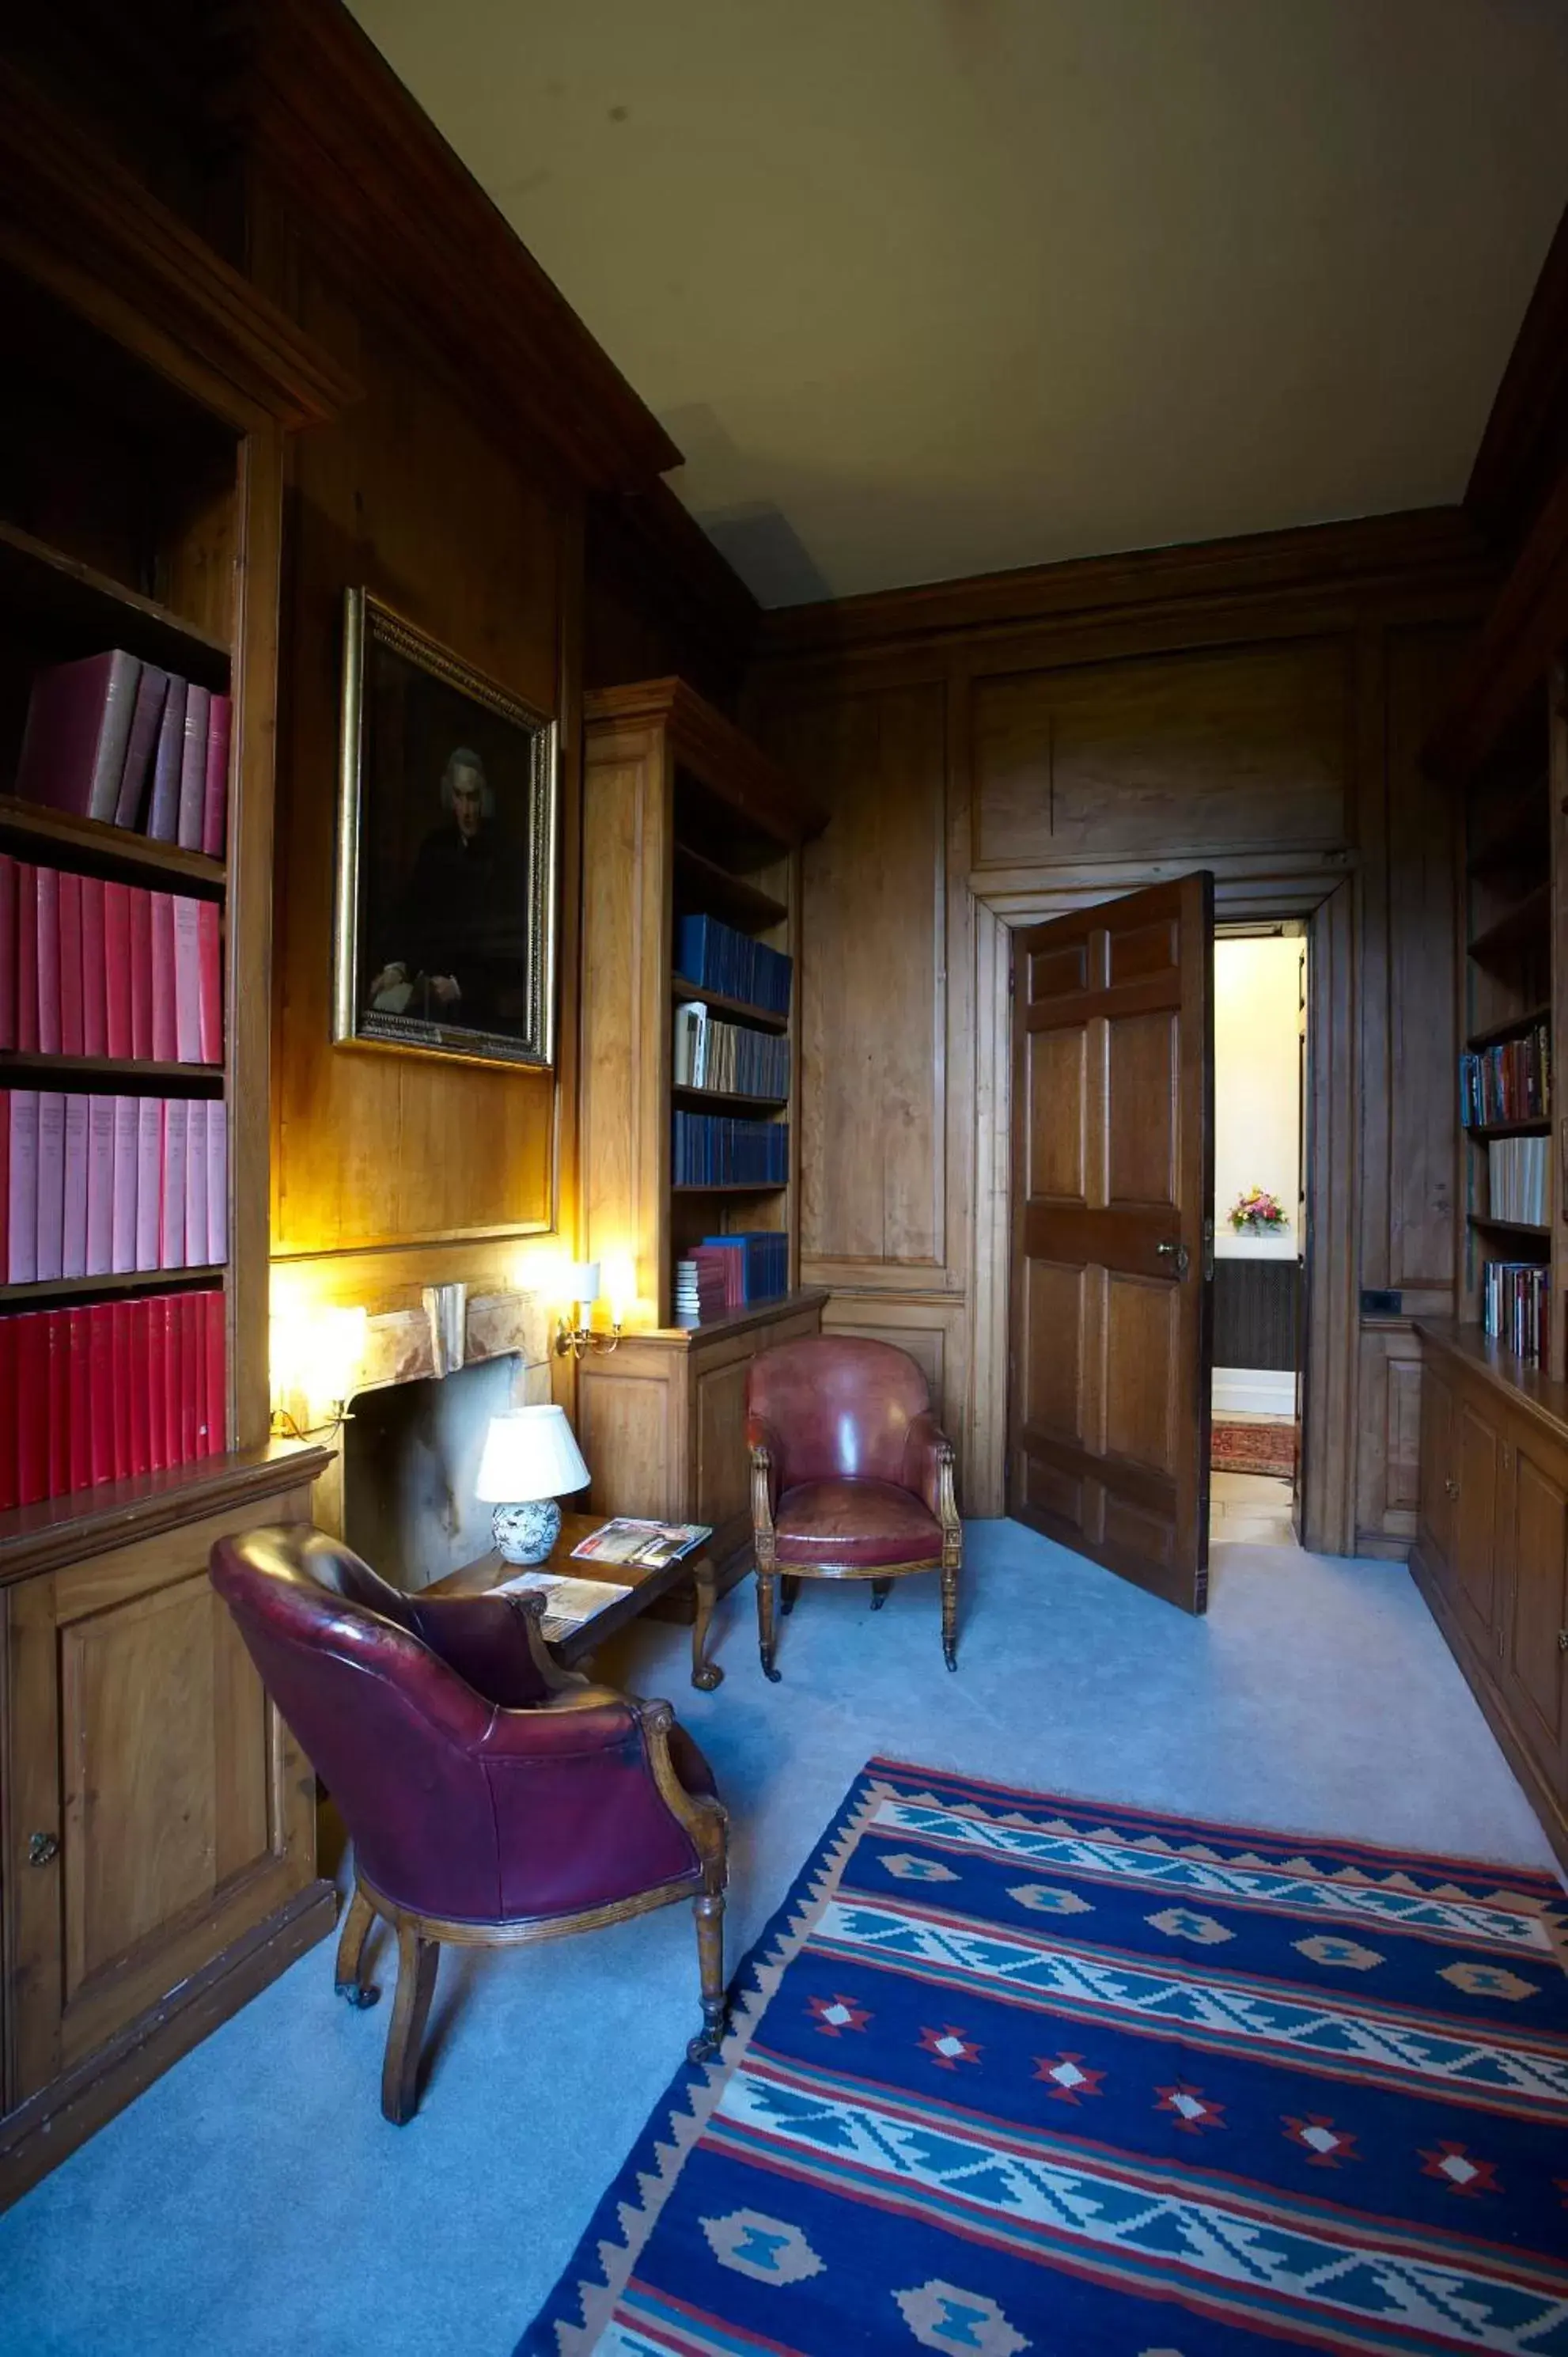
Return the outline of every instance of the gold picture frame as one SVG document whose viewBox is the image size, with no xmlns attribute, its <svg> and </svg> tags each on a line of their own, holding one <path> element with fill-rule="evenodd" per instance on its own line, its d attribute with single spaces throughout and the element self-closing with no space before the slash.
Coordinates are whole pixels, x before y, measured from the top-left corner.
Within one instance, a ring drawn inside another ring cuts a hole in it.
<svg viewBox="0 0 1568 2357">
<path fill-rule="evenodd" d="M 333 952 L 332 1035 L 335 1043 L 510 1066 L 552 1069 L 555 1057 L 559 796 L 558 725 L 361 589 L 347 590 Z"/>
</svg>

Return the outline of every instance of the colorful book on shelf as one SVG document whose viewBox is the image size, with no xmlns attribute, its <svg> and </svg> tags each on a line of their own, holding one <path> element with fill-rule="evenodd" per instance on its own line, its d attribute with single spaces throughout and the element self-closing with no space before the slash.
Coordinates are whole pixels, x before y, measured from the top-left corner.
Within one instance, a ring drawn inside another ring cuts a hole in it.
<svg viewBox="0 0 1568 2357">
<path fill-rule="evenodd" d="M 1548 1024 L 1536 1023 L 1515 1038 L 1460 1055 L 1460 1123 L 1468 1129 L 1548 1118 L 1551 1111 L 1551 1035 Z"/>
<path fill-rule="evenodd" d="M 1496 1222 L 1545 1227 L 1549 1214 L 1549 1140 L 1543 1135 L 1490 1139 L 1487 1146 L 1488 1215 Z"/>
<path fill-rule="evenodd" d="M 671 1523 L 638 1518 L 614 1517 L 572 1549 L 572 1557 L 642 1569 L 660 1568 L 693 1552 L 711 1534 L 711 1526 Z"/>
<path fill-rule="evenodd" d="M 214 1064 L 223 1060 L 221 912 L 214 900 L 95 879 L 48 865 L 7 860 L 0 870 L 0 1017 L 5 1045 L 27 1052 Z"/>
<path fill-rule="evenodd" d="M 227 1446 L 224 1297 L 220 1288 L 18 1313 L 0 1317 L 0 1507 L 37 1502 L 131 1476 L 221 1454 Z"/>
<path fill-rule="evenodd" d="M 0 1175 L 2 1178 L 0 1282 L 16 1285 L 221 1265 L 227 1257 L 227 1135 L 222 1102 L 32 1090 L 0 1090 Z"/>
<path fill-rule="evenodd" d="M 140 661 L 122 649 L 113 651 L 47 668 L 34 678 L 15 791 L 19 797 L 68 813 L 113 823 L 142 671 Z"/>
<path fill-rule="evenodd" d="M 780 1101 L 788 1096 L 789 1085 L 789 1044 L 787 1037 L 722 1019 L 700 1001 L 680 1005 L 675 1010 L 671 1072 L 675 1084 Z"/>
<path fill-rule="evenodd" d="M 20 798 L 221 858 L 226 837 L 231 706 L 230 698 L 118 650 L 40 670 L 33 679 L 15 791 Z"/>
<path fill-rule="evenodd" d="M 169 674 L 148 662 L 142 666 L 113 817 L 114 823 L 128 830 L 139 830 L 147 795 L 169 684 Z"/>
<path fill-rule="evenodd" d="M 782 1297 L 789 1289 L 789 1239 L 781 1231 L 736 1232 L 706 1237 L 693 1256 L 700 1262 L 703 1254 L 717 1254 L 725 1267 L 726 1307 L 738 1308 Z"/>
<path fill-rule="evenodd" d="M 679 976 L 700 988 L 756 1006 L 759 1011 L 783 1016 L 789 1013 L 793 963 L 789 957 L 703 913 L 681 917 L 676 924 L 675 962 Z"/>
<path fill-rule="evenodd" d="M 1483 1264 L 1480 1274 L 1482 1331 L 1503 1344 L 1529 1365 L 1541 1365 L 1547 1360 L 1551 1292 L 1551 1270 L 1541 1264 L 1496 1261 Z"/>
<path fill-rule="evenodd" d="M 788 1123 L 678 1110 L 673 1114 L 671 1180 L 676 1185 L 779 1187 L 788 1184 L 789 1134 Z"/>
</svg>

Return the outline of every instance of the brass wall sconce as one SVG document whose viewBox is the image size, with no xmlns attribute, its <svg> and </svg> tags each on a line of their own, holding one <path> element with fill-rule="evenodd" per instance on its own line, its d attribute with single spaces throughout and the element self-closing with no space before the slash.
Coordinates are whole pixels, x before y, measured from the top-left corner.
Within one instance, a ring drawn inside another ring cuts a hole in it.
<svg viewBox="0 0 1568 2357">
<path fill-rule="evenodd" d="M 613 1351 L 620 1340 L 622 1321 L 619 1314 L 614 1314 L 607 1332 L 591 1325 L 592 1306 L 600 1296 L 600 1264 L 596 1262 L 572 1265 L 566 1273 L 571 1313 L 559 1320 L 555 1340 L 555 1354 L 580 1360 L 587 1351 Z M 618 1307 L 612 1303 L 612 1314 Z"/>
</svg>

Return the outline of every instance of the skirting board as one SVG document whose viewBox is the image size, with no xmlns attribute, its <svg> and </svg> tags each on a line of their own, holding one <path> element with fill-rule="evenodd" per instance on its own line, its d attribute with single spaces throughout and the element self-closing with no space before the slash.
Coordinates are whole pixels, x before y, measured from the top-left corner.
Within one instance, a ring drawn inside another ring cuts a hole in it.
<svg viewBox="0 0 1568 2357">
<path fill-rule="evenodd" d="M 165 2072 L 333 1929 L 338 1898 L 333 1884 L 318 1878 L 113 2040 L 77 2064 L 0 2121 L 0 2211 L 9 2206 Z"/>
<path fill-rule="evenodd" d="M 1251 1414 L 1289 1421 L 1294 1419 L 1296 1377 L 1295 1372 L 1215 1366 L 1212 1372 L 1211 1410 L 1215 1415 Z"/>
</svg>

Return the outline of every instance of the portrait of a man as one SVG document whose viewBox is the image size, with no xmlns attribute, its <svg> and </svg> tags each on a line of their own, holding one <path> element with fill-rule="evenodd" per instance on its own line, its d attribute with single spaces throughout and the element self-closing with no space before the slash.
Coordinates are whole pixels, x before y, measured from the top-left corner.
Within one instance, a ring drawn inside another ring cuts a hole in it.
<svg viewBox="0 0 1568 2357">
<path fill-rule="evenodd" d="M 349 592 L 334 1034 L 338 1040 L 540 1065 L 553 1057 L 555 760 L 554 725 L 360 592 Z"/>
</svg>

